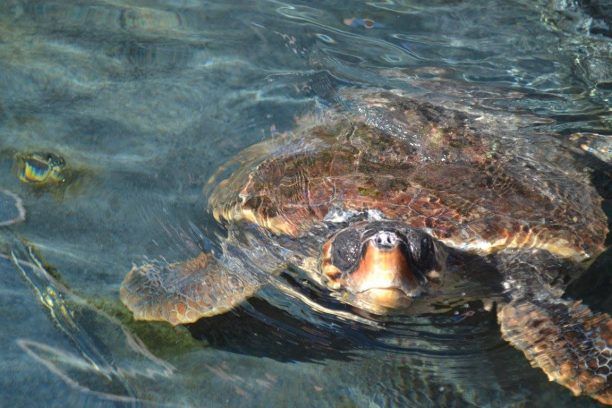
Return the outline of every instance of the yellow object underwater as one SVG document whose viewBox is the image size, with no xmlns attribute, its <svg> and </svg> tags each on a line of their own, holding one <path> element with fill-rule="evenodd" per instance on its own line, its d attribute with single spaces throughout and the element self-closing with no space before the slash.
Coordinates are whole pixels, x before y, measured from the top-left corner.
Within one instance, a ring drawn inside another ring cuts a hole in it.
<svg viewBox="0 0 612 408">
<path fill-rule="evenodd" d="M 17 156 L 18 176 L 21 181 L 25 183 L 42 185 L 47 184 L 58 184 L 66 181 L 66 177 L 62 174 L 66 166 L 65 160 L 61 157 L 52 153 L 31 153 L 27 154 L 21 154 Z"/>
</svg>

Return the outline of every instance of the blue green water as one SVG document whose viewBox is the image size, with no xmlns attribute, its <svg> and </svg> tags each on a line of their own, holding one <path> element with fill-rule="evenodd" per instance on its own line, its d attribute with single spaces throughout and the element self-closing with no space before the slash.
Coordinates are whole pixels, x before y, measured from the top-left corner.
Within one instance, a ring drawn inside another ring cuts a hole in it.
<svg viewBox="0 0 612 408">
<path fill-rule="evenodd" d="M 494 315 L 481 310 L 434 324 L 426 319 L 415 319 L 393 331 L 312 317 L 311 311 L 271 289 L 231 312 L 187 328 L 158 323 L 134 323 L 118 299 L 119 284 L 132 265 L 157 256 L 180 260 L 190 249 L 181 234 L 192 227 L 205 231 L 211 221 L 204 211 L 206 199 L 201 189 L 211 175 L 240 149 L 294 127 L 297 116 L 324 110 L 334 100 L 333 89 L 346 86 L 394 88 L 449 106 L 498 113 L 537 132 L 557 132 L 563 139 L 577 133 L 594 133 L 604 146 L 612 130 L 610 107 L 612 76 L 611 7 L 603 1 L 408 1 L 326 2 L 152 0 L 30 1 L 3 0 L 0 4 L 0 187 L 20 195 L 28 212 L 26 222 L 0 231 L 4 257 L 0 258 L 0 406 L 329 406 L 333 407 L 424 406 L 592 406 L 590 399 L 572 397 L 567 390 L 551 382 L 501 339 Z M 16 154 L 35 151 L 52 152 L 65 158 L 70 174 L 63 185 L 38 188 L 20 182 L 14 168 Z M 610 280 L 603 278 L 596 291 L 576 289 L 602 308 L 610 307 Z M 55 278 L 30 264 L 39 258 Z M 610 160 L 603 152 L 598 160 Z"/>
</svg>

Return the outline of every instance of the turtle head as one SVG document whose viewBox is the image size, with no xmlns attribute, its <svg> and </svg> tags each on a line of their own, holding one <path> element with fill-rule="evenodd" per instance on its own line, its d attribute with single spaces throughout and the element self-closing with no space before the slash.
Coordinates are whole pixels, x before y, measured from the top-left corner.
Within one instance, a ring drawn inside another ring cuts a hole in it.
<svg viewBox="0 0 612 408">
<path fill-rule="evenodd" d="M 357 306 L 377 312 L 409 306 L 415 298 L 427 293 L 434 286 L 438 284 L 441 276 L 440 269 L 441 249 L 429 235 L 422 231 L 394 222 L 383 222 L 377 221 L 356 223 L 335 233 L 323 246 L 322 263 L 321 270 L 329 287 L 346 291 Z"/>
</svg>

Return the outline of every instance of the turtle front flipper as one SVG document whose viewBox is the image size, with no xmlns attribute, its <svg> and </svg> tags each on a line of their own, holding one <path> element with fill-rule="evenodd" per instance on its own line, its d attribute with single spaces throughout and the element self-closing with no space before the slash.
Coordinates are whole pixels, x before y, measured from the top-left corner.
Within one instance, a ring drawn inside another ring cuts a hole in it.
<svg viewBox="0 0 612 408">
<path fill-rule="evenodd" d="M 605 404 L 612 405 L 612 320 L 608 314 L 594 312 L 579 302 L 559 300 L 553 301 L 549 299 L 542 301 L 516 300 L 502 307 L 498 313 L 498 317 L 504 339 L 523 352 L 533 365 L 541 368 L 548 376 L 551 381 L 555 381 L 568 388 L 576 395 L 588 395 Z"/>
<path fill-rule="evenodd" d="M 510 301 L 498 309 L 498 317 L 503 338 L 515 347 L 523 352 L 533 366 L 538 366 L 547 374 L 549 379 L 569 388 L 576 395 L 587 395 L 605 404 L 612 405 L 612 318 L 606 313 L 594 312 L 578 301 L 562 299 L 548 279 L 553 276 L 552 269 L 546 271 L 535 270 L 537 263 L 518 256 L 507 271 L 508 277 L 504 283 L 510 297 Z"/>
<path fill-rule="evenodd" d="M 211 316 L 223 313 L 231 309 L 256 292 L 263 284 L 256 276 L 225 265 L 209 254 L 202 252 L 199 256 L 184 262 L 169 264 L 161 261 L 133 267 L 123 281 L 120 291 L 120 300 L 133 312 L 135 320 L 167 321 L 174 325 L 192 323 L 203 317 Z"/>
</svg>

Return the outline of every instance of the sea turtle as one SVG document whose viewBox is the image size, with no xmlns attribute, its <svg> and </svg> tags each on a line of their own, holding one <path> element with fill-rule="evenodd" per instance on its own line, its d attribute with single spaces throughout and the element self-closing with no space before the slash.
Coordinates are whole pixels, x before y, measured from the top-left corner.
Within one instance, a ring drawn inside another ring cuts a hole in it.
<svg viewBox="0 0 612 408">
<path fill-rule="evenodd" d="M 25 210 L 21 200 L 18 196 L 11 192 L 6 190 L 0 189 L 0 227 L 11 225 L 23 221 L 25 218 Z"/>
<path fill-rule="evenodd" d="M 612 320 L 608 314 L 594 312 L 579 302 L 561 297 L 567 284 L 583 270 L 585 261 L 602 252 L 608 228 L 600 197 L 577 160 L 578 149 L 573 150 L 549 135 L 517 135 L 492 118 L 447 109 L 409 98 L 396 91 L 351 91 L 343 92 L 343 109 L 300 121 L 295 131 L 249 147 L 236 158 L 237 168 L 213 189 L 209 198 L 210 212 L 228 231 L 222 255 L 205 253 L 181 263 L 152 262 L 132 268 L 121 285 L 120 297 L 138 320 L 162 320 L 177 325 L 228 311 L 269 282 L 263 278 L 291 269 L 305 271 L 314 283 L 336 295 L 337 300 L 373 314 L 436 311 L 445 299 L 486 297 L 495 301 L 502 336 L 551 378 L 570 389 L 575 395 L 587 395 L 612 405 Z M 489 290 L 465 294 L 457 282 L 484 281 Z"/>
</svg>

